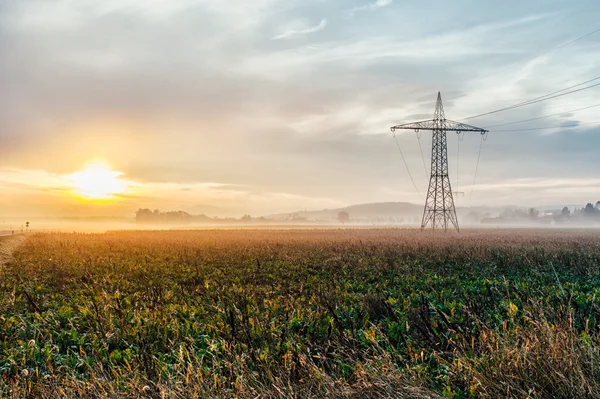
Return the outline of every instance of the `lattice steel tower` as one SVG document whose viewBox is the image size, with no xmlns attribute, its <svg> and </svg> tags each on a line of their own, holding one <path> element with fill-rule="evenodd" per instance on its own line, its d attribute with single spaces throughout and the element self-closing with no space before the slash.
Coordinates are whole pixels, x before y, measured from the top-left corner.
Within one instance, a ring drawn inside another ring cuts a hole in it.
<svg viewBox="0 0 600 399">
<path fill-rule="evenodd" d="M 450 223 L 459 232 L 459 228 L 448 170 L 447 141 L 447 131 L 455 131 L 458 135 L 462 132 L 479 132 L 483 135 L 489 131 L 477 127 L 448 120 L 445 117 L 441 96 L 438 92 L 434 118 L 430 120 L 398 125 L 391 127 L 392 132 L 399 129 L 405 129 L 419 131 L 424 130 L 433 131 L 431 158 L 431 171 L 428 191 L 422 220 L 421 229 L 425 229 L 430 223 L 433 230 L 442 228 L 446 231 Z"/>
</svg>

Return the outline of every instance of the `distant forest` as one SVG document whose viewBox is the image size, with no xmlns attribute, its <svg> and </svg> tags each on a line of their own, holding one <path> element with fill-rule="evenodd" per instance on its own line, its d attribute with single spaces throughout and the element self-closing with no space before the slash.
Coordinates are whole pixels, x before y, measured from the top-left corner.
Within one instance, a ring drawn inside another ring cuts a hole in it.
<svg viewBox="0 0 600 399">
<path fill-rule="evenodd" d="M 591 224 L 600 223 L 600 200 L 595 203 L 588 203 L 585 207 L 577 208 L 572 211 L 566 206 L 561 209 L 542 212 L 534 208 L 529 208 L 528 210 L 520 209 L 508 209 L 501 213 L 498 217 L 492 218 L 486 218 L 481 221 L 483 223 L 527 223 L 556 224 Z"/>
<path fill-rule="evenodd" d="M 190 224 L 211 224 L 254 223 L 328 223 L 335 222 L 339 223 L 378 224 L 419 224 L 419 217 L 356 217 L 346 211 L 341 211 L 329 218 L 320 218 L 310 219 L 294 214 L 290 214 L 283 218 L 252 217 L 246 214 L 240 218 L 230 218 L 210 217 L 206 215 L 193 215 L 184 211 L 169 211 L 163 212 L 157 209 L 153 210 L 145 208 L 137 211 L 135 217 L 137 223 L 146 224 L 171 224 L 175 225 Z M 466 220 L 472 223 L 493 224 L 591 224 L 600 223 L 600 200 L 595 203 L 589 203 L 584 207 L 571 210 L 566 206 L 561 209 L 541 211 L 535 208 L 524 209 L 520 208 L 505 209 L 498 217 L 492 217 L 472 212 L 465 216 Z"/>
<path fill-rule="evenodd" d="M 262 218 L 254 219 L 249 215 L 245 215 L 239 219 L 233 218 L 226 218 L 210 217 L 204 214 L 198 215 L 192 215 L 184 211 L 172 211 L 162 212 L 158 209 L 152 210 L 146 208 L 137 210 L 135 218 L 137 223 L 156 224 L 178 224 L 201 223 L 215 223 L 248 222 L 253 220 L 266 221 L 268 219 Z"/>
</svg>

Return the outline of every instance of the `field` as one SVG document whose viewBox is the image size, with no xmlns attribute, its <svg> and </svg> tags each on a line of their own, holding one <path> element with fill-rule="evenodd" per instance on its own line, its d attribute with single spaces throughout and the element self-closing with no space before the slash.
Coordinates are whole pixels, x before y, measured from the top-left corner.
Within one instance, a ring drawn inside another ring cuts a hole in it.
<svg viewBox="0 0 600 399">
<path fill-rule="evenodd" d="M 0 390 L 3 397 L 188 398 L 198 397 L 241 398 L 388 398 L 499 398 L 600 398 L 600 233 L 585 231 L 466 231 L 459 236 L 390 229 L 356 230 L 248 230 L 117 232 L 102 234 L 31 234 L 0 273 Z"/>
</svg>

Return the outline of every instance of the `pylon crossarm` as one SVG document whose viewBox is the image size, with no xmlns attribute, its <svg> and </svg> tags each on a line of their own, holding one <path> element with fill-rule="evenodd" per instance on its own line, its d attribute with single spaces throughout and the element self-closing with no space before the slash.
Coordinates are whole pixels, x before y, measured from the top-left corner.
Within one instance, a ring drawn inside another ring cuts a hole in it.
<svg viewBox="0 0 600 399">
<path fill-rule="evenodd" d="M 441 120 L 435 119 L 416 122 L 398 125 L 391 127 L 391 131 L 400 130 L 427 130 L 431 131 L 438 130 L 442 130 L 460 132 L 478 132 L 482 134 L 489 132 L 484 129 L 466 124 L 445 119 Z"/>
<path fill-rule="evenodd" d="M 393 132 L 396 130 L 402 130 L 400 129 L 409 130 L 432 130 L 433 125 L 433 121 L 431 120 L 425 120 L 427 121 L 422 121 L 398 125 L 391 127 L 391 131 Z"/>
</svg>

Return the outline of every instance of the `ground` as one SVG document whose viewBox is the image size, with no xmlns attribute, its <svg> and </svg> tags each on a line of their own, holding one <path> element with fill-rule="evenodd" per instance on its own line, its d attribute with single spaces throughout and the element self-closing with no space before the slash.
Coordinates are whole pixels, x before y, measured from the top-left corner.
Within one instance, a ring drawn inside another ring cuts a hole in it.
<svg viewBox="0 0 600 399">
<path fill-rule="evenodd" d="M 4 265 L 12 259 L 12 255 L 13 253 L 23 241 L 26 237 L 23 235 L 12 236 L 0 237 L 0 266 Z"/>
<path fill-rule="evenodd" d="M 600 397 L 600 299 L 600 232 L 588 231 L 530 230 L 467 231 L 459 234 L 439 234 L 399 229 L 221 230 L 143 232 L 137 231 L 96 234 L 33 234 L 0 242 L 4 249 L 24 241 L 1 270 L 0 295 L 0 390 L 5 397 L 237 397 L 244 398 L 307 397 L 351 398 L 391 397 L 516 397 L 545 398 Z"/>
</svg>

